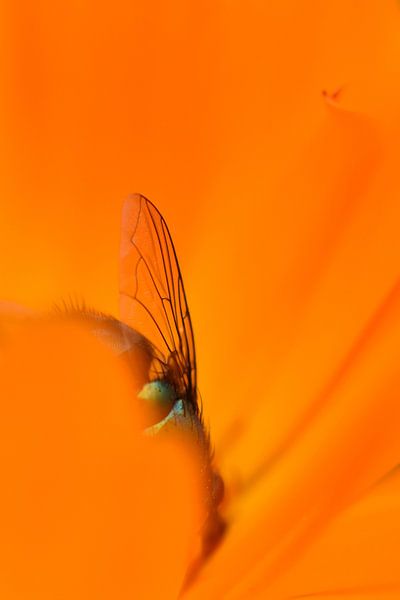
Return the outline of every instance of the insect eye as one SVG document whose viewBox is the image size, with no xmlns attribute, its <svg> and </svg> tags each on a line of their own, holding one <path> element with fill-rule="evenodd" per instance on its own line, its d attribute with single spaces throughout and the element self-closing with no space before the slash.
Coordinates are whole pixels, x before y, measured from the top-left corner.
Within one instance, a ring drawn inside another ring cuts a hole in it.
<svg viewBox="0 0 400 600">
<path fill-rule="evenodd" d="M 176 395 L 173 386 L 167 382 L 162 380 L 155 380 L 144 385 L 138 395 L 140 399 L 145 401 L 145 409 L 149 424 L 157 423 L 168 415 L 176 400 Z"/>
</svg>

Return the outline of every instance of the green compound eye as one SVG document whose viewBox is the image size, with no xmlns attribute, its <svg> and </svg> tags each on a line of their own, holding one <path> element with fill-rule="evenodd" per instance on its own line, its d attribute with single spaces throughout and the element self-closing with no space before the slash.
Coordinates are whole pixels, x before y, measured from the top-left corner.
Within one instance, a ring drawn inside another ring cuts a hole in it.
<svg viewBox="0 0 400 600">
<path fill-rule="evenodd" d="M 162 410 L 167 409 L 169 410 L 175 401 L 175 391 L 172 385 L 165 381 L 157 380 L 145 384 L 138 395 L 139 398 L 149 403 L 149 407 Z"/>
<path fill-rule="evenodd" d="M 156 380 L 145 384 L 138 395 L 138 398 L 145 401 L 146 420 L 148 425 L 152 426 L 162 422 L 165 417 L 169 414 L 175 403 L 176 399 L 176 393 L 174 387 L 168 382 L 161 380 Z"/>
</svg>

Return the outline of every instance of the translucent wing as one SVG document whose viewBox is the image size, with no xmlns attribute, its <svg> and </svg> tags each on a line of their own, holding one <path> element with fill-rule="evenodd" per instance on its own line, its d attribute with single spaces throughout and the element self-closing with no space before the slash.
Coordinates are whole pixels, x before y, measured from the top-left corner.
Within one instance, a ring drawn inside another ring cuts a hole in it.
<svg viewBox="0 0 400 600">
<path fill-rule="evenodd" d="M 177 392 L 194 405 L 197 412 L 196 358 L 193 331 L 180 269 L 171 236 L 165 221 L 156 207 L 145 197 L 139 194 L 126 199 L 123 209 L 121 233 L 120 266 L 120 319 L 146 337 L 154 347 L 154 376 L 167 378 L 178 388 Z"/>
</svg>

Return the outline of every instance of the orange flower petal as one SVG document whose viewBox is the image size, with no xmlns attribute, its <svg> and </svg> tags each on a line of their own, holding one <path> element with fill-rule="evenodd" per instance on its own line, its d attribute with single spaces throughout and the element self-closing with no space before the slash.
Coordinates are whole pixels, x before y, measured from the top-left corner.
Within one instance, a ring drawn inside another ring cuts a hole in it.
<svg viewBox="0 0 400 600">
<path fill-rule="evenodd" d="M 2 387 L 0 450 L 3 489 L 0 514 L 2 537 L 0 548 L 2 569 L 1 596 L 9 598 L 150 598 L 155 597 L 176 598 L 197 542 L 200 513 L 200 506 L 193 459 L 176 445 L 146 441 L 140 433 L 141 421 L 125 372 L 105 348 L 70 323 L 56 324 L 43 321 L 26 329 L 2 347 L 1 375 Z"/>
</svg>

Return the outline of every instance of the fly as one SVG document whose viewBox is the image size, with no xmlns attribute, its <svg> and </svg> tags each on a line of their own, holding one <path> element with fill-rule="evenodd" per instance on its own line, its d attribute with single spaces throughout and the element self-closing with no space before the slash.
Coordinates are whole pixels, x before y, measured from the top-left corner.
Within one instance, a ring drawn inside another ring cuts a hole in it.
<svg viewBox="0 0 400 600">
<path fill-rule="evenodd" d="M 218 541 L 224 529 L 224 524 L 217 510 L 223 496 L 223 480 L 213 466 L 209 435 L 204 426 L 198 400 L 196 356 L 193 329 L 181 272 L 172 238 L 165 220 L 153 203 L 142 195 L 136 193 L 125 201 L 122 216 L 120 258 L 120 319 L 129 328 L 145 351 L 148 379 L 137 395 L 156 409 L 163 417 L 145 429 L 145 434 L 151 436 L 176 428 L 188 431 L 200 450 L 207 489 L 208 517 L 203 533 L 203 555 L 208 555 Z"/>
</svg>

